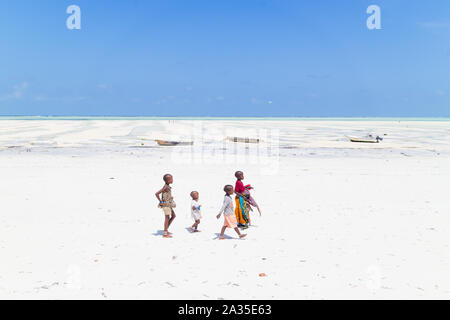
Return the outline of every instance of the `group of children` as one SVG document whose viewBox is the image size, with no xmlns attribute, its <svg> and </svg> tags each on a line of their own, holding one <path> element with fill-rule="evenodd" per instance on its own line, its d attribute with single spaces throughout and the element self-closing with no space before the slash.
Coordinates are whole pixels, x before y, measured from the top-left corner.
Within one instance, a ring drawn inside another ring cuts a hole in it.
<svg viewBox="0 0 450 320">
<path fill-rule="evenodd" d="M 231 228 L 235 230 L 241 240 L 247 234 L 241 234 L 239 227 L 246 230 L 251 223 L 249 214 L 253 207 L 257 208 L 261 216 L 260 208 L 250 193 L 251 185 L 244 186 L 243 182 L 244 178 L 243 172 L 239 171 L 234 174 L 237 179 L 235 188 L 231 185 L 226 185 L 224 188 L 225 195 L 222 207 L 217 217 L 218 220 L 224 214 L 224 223 L 219 238 L 221 240 L 225 239 L 224 234 L 227 228 Z M 176 217 L 174 210 L 176 205 L 171 192 L 172 190 L 170 185 L 173 183 L 173 176 L 167 173 L 163 178 L 165 184 L 162 189 L 155 194 L 159 202 L 158 207 L 162 209 L 165 217 L 163 238 L 172 238 L 172 234 L 168 231 L 170 226 Z M 190 232 L 199 232 L 198 227 L 202 218 L 201 211 L 201 205 L 199 202 L 199 193 L 193 190 L 190 195 L 192 199 L 191 204 L 191 215 L 194 220 L 194 224 L 189 228 Z M 235 201 L 232 200 L 232 194 L 235 194 Z"/>
</svg>

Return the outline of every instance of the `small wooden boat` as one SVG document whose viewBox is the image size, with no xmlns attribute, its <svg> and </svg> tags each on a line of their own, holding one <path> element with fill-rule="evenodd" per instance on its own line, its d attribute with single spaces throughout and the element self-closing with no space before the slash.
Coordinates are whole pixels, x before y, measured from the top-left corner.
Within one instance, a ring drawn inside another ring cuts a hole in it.
<svg viewBox="0 0 450 320">
<path fill-rule="evenodd" d="M 160 140 L 156 140 L 157 144 L 161 146 L 189 146 L 194 144 L 194 142 L 190 142 L 172 141 Z"/>
<path fill-rule="evenodd" d="M 351 142 L 360 143 L 378 143 L 384 139 L 378 136 L 374 138 L 374 137 L 370 135 L 367 137 L 363 138 L 347 137 L 349 138 Z"/>
<path fill-rule="evenodd" d="M 260 139 L 249 138 L 233 137 L 227 137 L 227 140 L 230 141 L 237 143 L 260 143 Z"/>
</svg>

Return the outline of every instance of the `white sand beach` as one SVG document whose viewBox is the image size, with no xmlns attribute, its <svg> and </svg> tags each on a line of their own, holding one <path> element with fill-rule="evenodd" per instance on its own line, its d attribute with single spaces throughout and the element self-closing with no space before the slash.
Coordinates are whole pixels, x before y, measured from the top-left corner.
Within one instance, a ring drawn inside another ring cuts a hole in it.
<svg viewBox="0 0 450 320">
<path fill-rule="evenodd" d="M 0 299 L 367 299 L 450 299 L 450 121 L 322 121 L 217 120 L 213 121 L 163 120 L 0 120 L 0 193 L 1 203 L 0 226 Z M 223 200 L 223 185 L 235 183 L 234 173 L 237 169 L 245 172 L 245 182 L 254 185 L 253 197 L 259 202 L 263 215 L 253 214 L 253 224 L 245 240 L 238 240 L 232 229 L 226 232 L 231 239 L 218 242 L 217 237 L 223 222 L 215 219 Z M 173 173 L 177 218 L 171 228 L 174 239 L 162 239 L 163 215 L 153 194 L 163 186 L 162 176 L 166 173 Z M 189 193 L 194 190 L 199 190 L 203 217 L 199 234 L 190 234 L 186 229 L 191 225 Z M 378 144 L 359 144 L 350 142 L 346 136 L 362 136 L 370 133 L 385 138 Z M 225 142 L 227 136 L 259 137 L 262 142 L 258 146 Z M 194 141 L 194 146 L 159 147 L 154 139 Z"/>
</svg>

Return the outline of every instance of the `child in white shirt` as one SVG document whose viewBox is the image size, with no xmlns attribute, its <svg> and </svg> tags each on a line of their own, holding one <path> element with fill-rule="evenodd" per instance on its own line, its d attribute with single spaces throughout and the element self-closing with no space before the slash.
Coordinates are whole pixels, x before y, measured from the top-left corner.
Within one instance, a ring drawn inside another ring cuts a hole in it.
<svg viewBox="0 0 450 320">
<path fill-rule="evenodd" d="M 200 219 L 202 218 L 201 213 L 201 205 L 199 202 L 199 194 L 196 190 L 190 193 L 192 199 L 191 204 L 191 215 L 195 222 L 190 228 L 190 232 L 194 233 L 195 232 L 200 232 L 200 230 L 198 230 L 198 226 L 200 223 Z"/>
<path fill-rule="evenodd" d="M 241 234 L 237 225 L 237 219 L 235 213 L 235 205 L 231 197 L 234 193 L 234 189 L 232 185 L 228 185 L 224 187 L 225 195 L 223 205 L 221 209 L 219 214 L 217 215 L 217 219 L 220 219 L 221 215 L 224 214 L 224 224 L 220 233 L 219 240 L 225 240 L 224 234 L 226 229 L 229 228 L 234 229 L 238 235 L 240 239 L 246 237 L 246 234 Z"/>
</svg>

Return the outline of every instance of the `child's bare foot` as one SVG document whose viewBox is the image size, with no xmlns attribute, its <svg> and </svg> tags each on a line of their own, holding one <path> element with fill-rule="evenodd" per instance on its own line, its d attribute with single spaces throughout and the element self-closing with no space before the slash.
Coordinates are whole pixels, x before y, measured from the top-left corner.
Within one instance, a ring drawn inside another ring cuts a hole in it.
<svg viewBox="0 0 450 320">
<path fill-rule="evenodd" d="M 225 239 L 222 235 L 221 237 L 220 235 L 219 240 L 225 240 Z"/>
<path fill-rule="evenodd" d="M 189 229 L 190 233 L 194 233 L 195 232 L 193 228 L 191 226 Z"/>
<path fill-rule="evenodd" d="M 164 238 L 172 238 L 172 233 L 168 232 L 164 232 L 163 237 Z"/>
<path fill-rule="evenodd" d="M 246 234 L 242 234 L 240 235 L 239 236 L 240 240 L 241 239 L 246 237 L 248 235 Z"/>
</svg>

